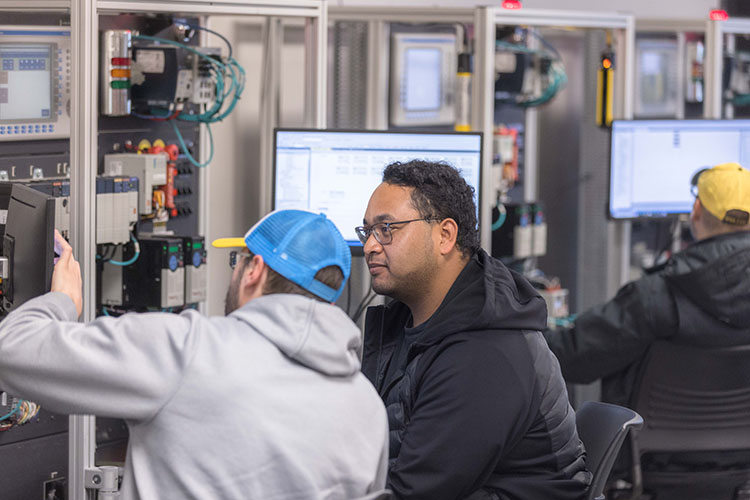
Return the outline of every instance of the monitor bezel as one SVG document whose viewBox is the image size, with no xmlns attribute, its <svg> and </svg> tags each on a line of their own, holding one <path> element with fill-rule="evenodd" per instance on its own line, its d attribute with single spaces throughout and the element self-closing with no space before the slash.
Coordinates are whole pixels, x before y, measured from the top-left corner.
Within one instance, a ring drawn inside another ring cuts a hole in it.
<svg viewBox="0 0 750 500">
<path fill-rule="evenodd" d="M 421 129 L 400 130 L 380 130 L 344 129 L 289 127 L 275 127 L 273 131 L 272 166 L 272 210 L 276 209 L 277 142 L 279 132 L 325 132 L 338 133 L 371 134 L 428 135 L 475 136 L 479 137 L 479 174 L 478 185 L 475 191 L 476 198 L 478 231 L 481 231 L 482 199 L 481 195 L 483 176 L 483 157 L 484 141 L 483 132 L 479 131 L 460 132 L 456 131 L 441 131 Z M 363 243 L 353 240 L 345 240 L 353 256 L 364 256 Z"/>
</svg>

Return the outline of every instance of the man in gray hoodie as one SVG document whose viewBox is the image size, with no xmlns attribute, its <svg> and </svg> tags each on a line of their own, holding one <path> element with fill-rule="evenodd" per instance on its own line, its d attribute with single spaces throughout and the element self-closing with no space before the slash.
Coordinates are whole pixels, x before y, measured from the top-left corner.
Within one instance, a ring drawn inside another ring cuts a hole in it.
<svg viewBox="0 0 750 500">
<path fill-rule="evenodd" d="M 270 213 L 242 237 L 217 240 L 214 246 L 244 248 L 230 255 L 234 270 L 227 297 L 227 317 L 204 317 L 192 309 L 179 315 L 162 313 L 127 314 L 118 318 L 102 317 L 88 324 L 75 322 L 82 310 L 81 273 L 70 246 L 57 234 L 62 253 L 54 271 L 50 293 L 31 300 L 11 313 L 0 325 L 0 385 L 9 392 L 37 402 L 56 412 L 125 418 L 131 433 L 121 494 L 123 499 L 354 499 L 384 487 L 387 455 L 387 421 L 381 398 L 359 370 L 360 332 L 343 311 L 331 304 L 340 294 L 351 269 L 349 249 L 334 225 L 322 215 L 292 209 Z"/>
</svg>

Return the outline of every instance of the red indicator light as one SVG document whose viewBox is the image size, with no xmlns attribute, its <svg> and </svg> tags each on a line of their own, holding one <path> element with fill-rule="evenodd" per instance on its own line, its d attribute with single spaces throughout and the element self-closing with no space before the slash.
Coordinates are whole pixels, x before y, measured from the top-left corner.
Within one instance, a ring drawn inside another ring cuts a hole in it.
<svg viewBox="0 0 750 500">
<path fill-rule="evenodd" d="M 714 21 L 725 21 L 729 19 L 728 13 L 724 10 L 719 9 L 715 9 L 710 12 L 710 19 Z"/>
<path fill-rule="evenodd" d="M 520 0 L 503 0 L 502 3 L 502 8 L 510 10 L 516 10 L 521 9 L 522 5 Z"/>
<path fill-rule="evenodd" d="M 605 58 L 602 62 L 602 65 L 604 69 L 609 69 L 612 67 L 612 63 L 611 62 L 609 59 Z"/>
<path fill-rule="evenodd" d="M 115 57 L 111 59 L 111 61 L 112 65 L 117 66 L 130 66 L 130 59 L 128 58 L 121 58 Z"/>
</svg>

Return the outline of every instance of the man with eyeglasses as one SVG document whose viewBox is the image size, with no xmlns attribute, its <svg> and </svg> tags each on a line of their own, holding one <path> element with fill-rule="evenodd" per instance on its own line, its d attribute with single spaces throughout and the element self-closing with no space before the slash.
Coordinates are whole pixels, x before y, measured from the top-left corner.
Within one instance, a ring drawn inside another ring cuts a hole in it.
<svg viewBox="0 0 750 500">
<path fill-rule="evenodd" d="M 547 322 L 544 302 L 526 280 L 480 250 L 473 190 L 451 165 L 416 160 L 387 166 L 382 182 L 372 194 L 361 227 L 356 228 L 372 278 L 372 290 L 394 299 L 386 306 L 371 307 L 367 312 L 363 369 L 386 403 L 390 425 L 389 486 L 397 499 L 431 500 L 523 498 L 557 500 L 582 499 L 591 477 L 584 465 L 584 450 L 577 436 L 574 417 L 557 362 L 539 332 Z"/>
<path fill-rule="evenodd" d="M 350 273 L 351 251 L 336 227 L 324 215 L 298 210 L 280 210 L 267 215 L 242 237 L 215 240 L 214 247 L 243 249 L 231 253 L 230 264 L 234 269 L 227 296 L 226 317 L 205 317 L 193 309 L 177 314 L 153 313 L 103 317 L 86 324 L 76 322 L 82 308 L 81 275 L 70 246 L 57 234 L 61 256 L 54 269 L 51 292 L 19 307 L 0 323 L 0 378 L 3 390 L 40 403 L 55 412 L 92 414 L 126 419 L 130 432 L 121 499 L 207 499 L 350 500 L 376 493 L 385 486 L 388 438 L 386 411 L 376 391 L 360 371 L 360 331 L 341 309 L 331 304 L 338 298 Z"/>
</svg>

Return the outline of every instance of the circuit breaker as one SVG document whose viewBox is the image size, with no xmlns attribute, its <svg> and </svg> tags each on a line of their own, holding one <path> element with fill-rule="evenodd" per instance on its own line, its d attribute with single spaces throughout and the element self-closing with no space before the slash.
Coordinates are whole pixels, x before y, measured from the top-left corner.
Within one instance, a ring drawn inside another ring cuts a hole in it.
<svg viewBox="0 0 750 500">
<path fill-rule="evenodd" d="M 134 264 L 125 268 L 123 280 L 123 284 L 129 292 L 127 301 L 133 306 L 163 308 L 183 306 L 185 302 L 185 275 L 183 245 L 182 239 L 177 237 L 152 237 L 140 237 L 140 248 L 141 254 Z"/>
<path fill-rule="evenodd" d="M 206 262 L 207 252 L 205 246 L 205 238 L 200 236 L 186 236 L 181 239 L 183 239 L 185 258 L 185 304 L 194 304 L 206 300 L 207 292 L 207 267 Z"/>
<path fill-rule="evenodd" d="M 544 210 L 544 206 L 540 201 L 531 205 L 532 223 L 533 221 L 532 232 L 532 255 L 536 257 L 544 256 L 547 251 L 547 225 Z"/>
<path fill-rule="evenodd" d="M 527 258 L 533 256 L 533 222 L 531 208 L 528 204 L 505 204 L 504 207 L 506 211 L 505 220 L 501 227 L 492 233 L 492 256 L 516 259 Z M 496 207 L 493 211 L 493 218 L 497 219 L 502 216 Z"/>
<path fill-rule="evenodd" d="M 96 244 L 103 244 L 108 243 L 117 244 L 127 243 L 130 239 L 130 231 L 131 225 L 138 221 L 138 197 L 139 179 L 135 177 L 109 177 L 103 176 L 96 179 L 96 222 L 97 226 L 96 237 Z"/>
<path fill-rule="evenodd" d="M 126 154 L 109 154 L 104 156 L 104 175 L 109 176 L 122 176 L 137 177 L 139 181 L 139 214 L 144 215 L 152 214 L 152 193 L 155 186 L 167 184 L 167 156 L 163 154 Z"/>
<path fill-rule="evenodd" d="M 183 306 L 185 302 L 185 275 L 183 241 L 180 237 L 143 236 L 139 238 L 140 255 L 135 259 L 135 246 L 118 247 L 113 258 L 120 264 L 105 263 L 102 275 L 102 284 L 101 301 L 102 305 L 141 309 L 164 309 Z M 135 261 L 127 265 L 120 265 L 131 260 Z"/>
</svg>

